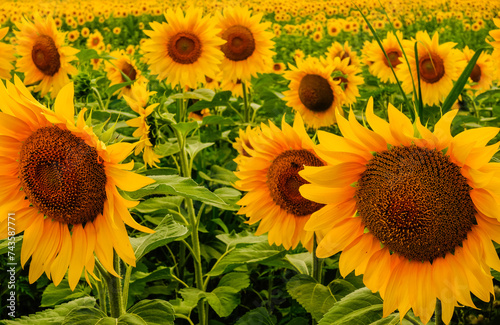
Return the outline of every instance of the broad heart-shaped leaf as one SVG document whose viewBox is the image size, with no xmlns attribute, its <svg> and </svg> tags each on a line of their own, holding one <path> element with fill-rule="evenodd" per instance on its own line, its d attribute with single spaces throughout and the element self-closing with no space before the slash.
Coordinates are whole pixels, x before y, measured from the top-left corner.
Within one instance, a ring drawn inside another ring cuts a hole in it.
<svg viewBox="0 0 500 325">
<path fill-rule="evenodd" d="M 286 254 L 285 259 L 289 261 L 301 274 L 309 275 L 312 269 L 313 258 L 311 253 L 305 252 L 306 253 L 292 254 Z"/>
<path fill-rule="evenodd" d="M 234 325 L 275 325 L 277 321 L 276 317 L 269 314 L 266 308 L 262 307 L 258 307 L 258 308 L 251 310 L 241 317 Z"/>
<path fill-rule="evenodd" d="M 215 94 L 212 98 L 205 100 L 201 100 L 195 103 L 188 108 L 188 112 L 198 111 L 207 108 L 219 107 L 223 107 L 228 106 L 228 103 L 231 95 L 231 91 L 223 91 Z"/>
<path fill-rule="evenodd" d="M 68 281 L 65 277 L 57 287 L 52 283 L 47 286 L 42 295 L 41 307 L 47 307 L 54 306 L 63 302 L 76 299 L 82 297 L 89 296 L 90 291 L 90 287 L 82 287 L 78 285 L 77 286 L 74 291 L 70 289 Z"/>
<path fill-rule="evenodd" d="M 87 307 L 92 308 L 95 304 L 95 298 L 91 297 L 83 297 L 69 302 L 58 305 L 54 308 L 47 309 L 28 316 L 22 316 L 13 320 L 7 320 L 1 321 L 5 324 L 20 325 L 24 324 L 27 325 L 41 324 L 45 325 L 50 324 L 62 324 L 64 319 L 73 309 L 81 307 Z"/>
<path fill-rule="evenodd" d="M 345 297 L 333 305 L 320 321 L 318 325 L 339 325 L 343 324 L 358 325 L 367 325 L 382 319 L 383 302 L 379 295 L 373 293 L 367 288 L 360 288 Z"/>
<path fill-rule="evenodd" d="M 178 131 L 184 136 L 182 137 L 186 137 L 189 132 L 199 127 L 197 122 L 180 122 L 182 123 L 172 124 L 171 127 L 172 127 Z"/>
<path fill-rule="evenodd" d="M 200 171 L 199 172 L 200 176 L 204 179 L 210 181 L 220 184 L 226 185 L 230 185 L 238 181 L 238 177 L 236 177 L 233 171 L 227 169 L 220 166 L 214 165 L 210 168 L 210 176 Z"/>
<path fill-rule="evenodd" d="M 241 291 L 241 290 L 246 288 L 250 285 L 250 281 L 249 276 L 247 273 L 237 272 L 232 272 L 223 276 L 221 280 L 219 282 L 218 287 L 222 287 L 225 286 L 230 287 L 236 290 L 237 291 Z"/>
<path fill-rule="evenodd" d="M 323 316 L 337 301 L 329 288 L 317 282 L 315 279 L 308 275 L 302 274 L 298 274 L 287 282 L 287 290 L 291 297 L 298 301 L 318 322 Z"/>
<path fill-rule="evenodd" d="M 222 199 L 203 186 L 198 185 L 197 183 L 190 178 L 183 177 L 176 175 L 167 175 L 163 176 L 149 176 L 157 182 L 155 183 L 133 192 L 126 192 L 133 199 L 137 199 L 145 196 L 163 194 L 178 195 L 208 204 L 222 209 L 231 208 L 231 206 L 227 205 Z"/>
<path fill-rule="evenodd" d="M 202 126 L 205 125 L 213 124 L 222 125 L 234 125 L 235 123 L 231 118 L 219 116 L 220 115 L 210 115 L 203 117 L 202 124 Z"/>
<path fill-rule="evenodd" d="M 85 306 L 72 309 L 64 319 L 62 323 L 64 325 L 83 325 L 102 324 L 106 325 L 117 324 L 116 319 L 109 317 L 102 311 L 94 307 Z"/>
<path fill-rule="evenodd" d="M 239 305 L 240 301 L 240 295 L 237 289 L 230 287 L 224 286 L 215 288 L 212 292 L 206 294 L 205 296 L 209 304 L 219 317 L 226 317 L 230 315 L 235 308 Z"/>
<path fill-rule="evenodd" d="M 214 143 L 212 142 L 202 143 L 198 137 L 191 137 L 187 139 L 186 146 L 186 150 L 188 153 L 192 161 L 195 157 L 196 157 L 196 155 L 204 149 L 209 147 L 213 145 Z"/>
<path fill-rule="evenodd" d="M 137 316 L 143 321 L 145 325 L 173 325 L 174 323 L 175 315 L 174 317 L 175 312 L 173 306 L 169 303 L 163 300 L 143 300 L 139 302 L 132 307 L 127 311 L 127 314 Z"/>
<path fill-rule="evenodd" d="M 155 233 L 146 235 L 141 237 L 134 238 L 130 238 L 130 241 L 134 250 L 137 260 L 141 259 L 143 256 L 152 250 L 160 246 L 163 246 L 173 241 L 181 239 L 188 235 L 189 231 L 186 227 L 174 221 L 172 215 L 167 215 L 162 221 L 159 226 L 155 228 Z"/>
<path fill-rule="evenodd" d="M 245 247 L 239 247 L 235 248 L 222 258 L 206 275 L 215 276 L 229 272 L 239 266 L 254 263 L 263 262 L 270 259 L 280 259 L 286 254 L 286 250 L 281 250 L 275 246 L 271 246 L 267 242 L 263 243 L 260 243 Z"/>
</svg>

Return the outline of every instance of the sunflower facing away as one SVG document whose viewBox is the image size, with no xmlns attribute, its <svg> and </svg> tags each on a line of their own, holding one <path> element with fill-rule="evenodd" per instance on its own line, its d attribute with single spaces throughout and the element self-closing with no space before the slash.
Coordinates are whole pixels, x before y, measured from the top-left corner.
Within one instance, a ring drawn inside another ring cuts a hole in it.
<svg viewBox="0 0 500 325">
<path fill-rule="evenodd" d="M 215 21 L 208 16 L 202 17 L 202 8 L 191 8 L 184 14 L 179 8 L 175 12 L 169 8 L 165 15 L 167 23 L 150 22 L 151 30 L 143 30 L 150 38 L 143 43 L 144 56 L 148 61 L 152 74 L 156 74 L 161 81 L 165 79 L 173 88 L 179 84 L 183 87 L 197 88 L 197 83 L 205 83 L 205 75 L 215 79 L 224 54 L 218 48 L 225 42 L 217 35 L 220 30 L 215 27 Z"/>
<path fill-rule="evenodd" d="M 256 236 L 268 232 L 268 239 L 270 244 L 283 245 L 286 249 L 295 248 L 300 241 L 308 250 L 312 250 L 313 238 L 313 232 L 304 230 L 304 226 L 311 214 L 321 208 L 322 204 L 315 203 L 303 198 L 298 190 L 301 185 L 308 183 L 297 173 L 306 166 L 324 166 L 323 161 L 317 157 L 313 150 L 313 144 L 306 132 L 300 114 L 296 114 L 293 128 L 283 120 L 281 130 L 271 122 L 269 126 L 261 124 L 261 134 L 255 132 L 248 134 L 249 147 L 242 141 L 243 150 L 247 154 L 242 154 L 238 161 L 238 171 L 234 173 L 240 180 L 234 184 L 237 189 L 248 192 L 238 203 L 241 207 L 237 214 L 245 214 L 250 218 L 246 223 L 253 224 L 260 221 Z"/>
<path fill-rule="evenodd" d="M 75 54 L 79 52 L 77 49 L 64 45 L 65 34 L 58 31 L 52 18 L 50 17 L 43 19 L 39 17 L 35 17 L 35 21 L 31 22 L 25 19 L 15 24 L 19 30 L 14 32 L 17 40 L 16 52 L 20 57 L 17 61 L 17 70 L 25 74 L 24 83 L 28 85 L 40 82 L 34 89 L 35 92 L 41 92 L 41 96 L 44 96 L 51 91 L 51 97 L 54 98 L 62 87 L 70 82 L 68 74 L 75 74 L 79 71 L 69 63 L 77 59 Z"/>
<path fill-rule="evenodd" d="M 352 50 L 347 41 L 343 45 L 337 42 L 334 42 L 327 50 L 326 57 L 332 59 L 332 61 L 335 57 L 339 57 L 342 60 L 348 58 L 349 58 L 349 60 L 348 64 L 351 65 L 359 66 L 359 59 L 355 51 Z"/>
<path fill-rule="evenodd" d="M 6 79 L 8 80 L 12 78 L 10 73 L 13 68 L 12 62 L 16 61 L 14 55 L 15 51 L 14 47 L 10 44 L 5 44 L 7 43 L 0 42 L 0 79 Z M 0 41 L 4 38 L 8 32 L 9 28 L 5 26 L 5 28 L 0 29 Z"/>
<path fill-rule="evenodd" d="M 250 80 L 252 76 L 257 76 L 257 72 L 263 73 L 268 71 L 268 67 L 272 65 L 272 58 L 275 54 L 272 50 L 274 43 L 271 39 L 273 38 L 273 33 L 265 30 L 271 26 L 270 22 L 261 23 L 262 13 L 254 15 L 245 7 L 229 7 L 224 9 L 223 15 L 219 14 L 219 18 L 218 26 L 221 30 L 220 35 L 226 42 L 220 47 L 224 54 L 224 58 L 221 64 L 221 69 L 224 74 L 224 79 L 239 80 L 246 82 Z"/>
<path fill-rule="evenodd" d="M 322 63 L 317 59 L 308 57 L 306 60 L 297 60 L 297 67 L 289 65 L 291 71 L 284 72 L 284 77 L 290 81 L 289 90 L 284 92 L 286 104 L 301 114 L 306 124 L 311 127 L 316 128 L 333 125 L 336 121 L 335 116 L 335 110 L 341 110 L 341 106 L 344 100 L 344 95 L 342 90 L 339 85 L 340 81 L 334 81 L 331 76 L 333 72 L 333 64 L 328 64 Z"/>
<path fill-rule="evenodd" d="M 1 171 L 1 201 L 0 234 L 7 235 L 8 213 L 16 213 L 16 233 L 24 232 L 21 261 L 23 267 L 30 258 L 29 282 L 33 284 L 44 272 L 57 286 L 67 271 L 70 288 L 75 288 L 84 270 L 85 278 L 89 281 L 88 275 L 94 276 L 94 253 L 105 268 L 114 276 L 118 276 L 113 267 L 113 249 L 128 265 L 135 265 L 135 256 L 126 231 L 125 224 L 138 230 L 151 233 L 150 229 L 140 225 L 131 217 L 128 208 L 135 206 L 138 202 L 125 200 L 118 192 L 118 188 L 125 191 L 133 191 L 153 182 L 148 178 L 129 171 L 134 163 L 118 164 L 133 150 L 134 144 L 118 143 L 106 147 L 85 123 L 83 109 L 74 123 L 73 87 L 71 83 L 63 87 L 56 99 L 54 111 L 46 109 L 35 100 L 16 76 L 14 85 L 7 81 L 7 88 L 0 82 L 0 96 L 3 102 L 0 114 L 0 157 L 4 167 Z"/>
<path fill-rule="evenodd" d="M 450 133 L 450 125 L 458 110 L 450 111 L 440 119 L 431 132 L 417 120 L 415 127 L 405 115 L 391 105 L 388 110 L 390 124 L 373 113 L 373 99 L 370 99 L 366 112 L 367 120 L 373 131 L 362 126 L 351 111 L 348 120 L 337 114 L 337 123 L 344 137 L 318 131 L 320 143 L 315 152 L 328 163 L 323 167 L 307 167 L 298 174 L 311 184 L 302 185 L 300 192 L 305 198 L 326 205 L 313 214 L 304 228 L 309 231 L 324 230 L 326 234 L 319 244 L 317 251 L 318 257 L 329 257 L 342 250 L 338 266 L 343 277 L 355 270 L 356 274 L 364 274 L 363 281 L 374 292 L 379 291 L 384 301 L 383 312 L 384 318 L 398 308 L 402 319 L 410 308 L 426 324 L 432 317 L 437 297 L 442 302 L 442 320 L 449 324 L 454 310 L 459 304 L 474 307 L 470 293 L 482 300 L 489 301 L 493 288 L 490 267 L 500 270 L 500 262 L 492 242 L 500 240 L 500 211 L 499 206 L 500 164 L 488 163 L 500 144 L 486 145 L 499 131 L 495 128 L 481 128 L 465 131 L 453 137 Z"/>
<path fill-rule="evenodd" d="M 437 105 L 448 95 L 453 86 L 453 81 L 457 79 L 461 72 L 457 67 L 460 57 L 452 49 L 457 43 L 448 42 L 443 44 L 439 44 L 439 34 L 436 32 L 431 39 L 426 31 L 419 31 L 416 35 L 417 48 L 418 52 L 418 65 L 420 73 L 422 100 L 425 105 Z M 398 66 L 398 76 L 402 82 L 402 88 L 407 93 L 413 92 L 413 82 L 416 88 L 418 84 L 417 65 L 415 57 L 414 42 L 410 41 L 403 44 L 411 69 L 411 75 L 407 64 L 402 64 Z"/>
</svg>

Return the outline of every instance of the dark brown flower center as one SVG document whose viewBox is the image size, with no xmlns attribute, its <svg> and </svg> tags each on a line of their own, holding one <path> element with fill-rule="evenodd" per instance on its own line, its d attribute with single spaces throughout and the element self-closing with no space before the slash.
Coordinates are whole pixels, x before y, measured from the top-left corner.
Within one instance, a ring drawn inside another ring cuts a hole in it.
<svg viewBox="0 0 500 325">
<path fill-rule="evenodd" d="M 222 39 L 226 40 L 226 43 L 221 46 L 221 50 L 229 60 L 236 61 L 241 61 L 246 59 L 254 53 L 255 49 L 255 41 L 252 32 L 246 27 L 239 25 L 235 25 L 226 29 L 221 35 Z"/>
<path fill-rule="evenodd" d="M 423 57 L 419 59 L 419 65 L 420 75 L 421 79 L 428 83 L 432 84 L 438 82 L 443 77 L 445 73 L 445 69 L 443 61 L 437 54 L 431 53 L 430 55 L 428 54 L 424 55 Z"/>
<path fill-rule="evenodd" d="M 384 56 L 384 62 L 388 68 L 392 66 L 394 68 L 401 63 L 400 59 L 399 58 L 401 57 L 401 53 L 398 51 L 394 50 L 387 53 L 387 58 L 388 56 L 389 60 Z M 390 61 L 390 66 L 389 64 Z"/>
<path fill-rule="evenodd" d="M 410 260 L 421 261 L 431 261 L 453 251 L 467 238 L 467 234 L 476 222 L 475 216 L 476 212 L 470 193 L 471 188 L 467 183 L 467 179 L 460 173 L 460 168 L 441 152 L 415 146 L 408 147 L 394 147 L 388 151 L 380 152 L 368 162 L 366 171 L 362 174 L 357 186 L 355 197 L 358 212 L 368 230 L 383 244 L 392 251 Z"/>
<path fill-rule="evenodd" d="M 30 203 L 47 216 L 59 222 L 70 224 L 79 224 L 92 221 L 102 212 L 106 198 L 105 184 L 107 179 L 103 164 L 95 148 L 89 146 L 80 138 L 74 135 L 69 131 L 53 126 L 39 129 L 26 139 L 21 148 L 19 165 L 21 185 Z"/>
<path fill-rule="evenodd" d="M 470 77 L 473 82 L 479 82 L 481 79 L 482 72 L 480 66 L 476 64 L 473 69 L 471 73 Z"/>
<path fill-rule="evenodd" d="M 167 45 L 168 53 L 169 57 L 174 61 L 181 64 L 191 64 L 197 61 L 201 55 L 202 51 L 202 44 L 197 36 L 189 32 L 180 32 L 175 35 L 171 37 Z"/>
<path fill-rule="evenodd" d="M 45 35 L 41 35 L 37 37 L 31 53 L 33 62 L 38 69 L 43 73 L 48 76 L 52 76 L 58 72 L 61 66 L 60 59 L 60 55 L 54 41 L 50 36 Z"/>
<path fill-rule="evenodd" d="M 304 106 L 312 111 L 317 112 L 323 112 L 329 109 L 333 103 L 334 99 L 333 91 L 328 81 L 324 78 L 318 75 L 314 74 L 308 74 L 302 78 L 299 87 L 299 97 Z"/>
<path fill-rule="evenodd" d="M 309 183 L 297 174 L 306 166 L 323 166 L 322 161 L 309 151 L 304 149 L 297 150 L 291 149 L 283 152 L 274 159 L 267 173 L 267 182 L 271 196 L 276 204 L 289 213 L 298 216 L 304 216 L 309 215 L 323 207 L 323 204 L 313 202 L 302 197 L 299 191 L 299 186 Z"/>
<path fill-rule="evenodd" d="M 281 69 L 281 65 L 277 63 L 276 62 L 273 66 L 273 70 L 276 71 L 280 71 Z"/>
</svg>

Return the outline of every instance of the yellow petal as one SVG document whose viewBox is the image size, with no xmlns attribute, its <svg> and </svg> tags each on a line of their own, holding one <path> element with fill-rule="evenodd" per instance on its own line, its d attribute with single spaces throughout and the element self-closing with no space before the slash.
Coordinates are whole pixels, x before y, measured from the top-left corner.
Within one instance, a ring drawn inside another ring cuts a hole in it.
<svg viewBox="0 0 500 325">
<path fill-rule="evenodd" d="M 61 118 L 68 121 L 72 124 L 74 123 L 74 104 L 73 100 L 74 96 L 74 86 L 72 82 L 64 86 L 59 92 L 56 98 L 55 103 L 55 113 Z"/>
<path fill-rule="evenodd" d="M 153 179 L 131 172 L 119 169 L 114 167 L 108 166 L 107 171 L 113 181 L 113 183 L 121 189 L 125 191 L 134 191 L 139 189 L 147 185 L 151 184 L 155 182 Z"/>
<path fill-rule="evenodd" d="M 362 164 L 349 162 L 331 166 L 315 167 L 309 167 L 300 172 L 300 176 L 308 181 L 322 186 L 337 187 L 344 187 L 358 181 L 362 173 L 366 170 L 366 166 Z"/>
<path fill-rule="evenodd" d="M 53 262 L 51 266 L 51 276 L 55 286 L 59 284 L 68 270 L 68 266 L 70 262 L 72 250 L 72 239 L 68 228 L 66 224 L 61 224 L 62 241 L 62 245 L 58 255 Z"/>
<path fill-rule="evenodd" d="M 80 279 L 84 266 L 85 261 L 84 258 L 86 256 L 87 242 L 86 235 L 82 225 L 78 224 L 73 226 L 71 240 L 72 238 L 72 248 L 71 259 L 68 272 L 68 280 L 71 290 L 74 290 Z"/>
</svg>

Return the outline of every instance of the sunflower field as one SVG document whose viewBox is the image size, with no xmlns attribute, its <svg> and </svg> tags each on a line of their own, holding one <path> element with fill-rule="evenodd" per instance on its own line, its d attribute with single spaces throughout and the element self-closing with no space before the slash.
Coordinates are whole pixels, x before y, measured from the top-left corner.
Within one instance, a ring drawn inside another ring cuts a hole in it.
<svg viewBox="0 0 500 325">
<path fill-rule="evenodd" d="M 261 0 L 229 1 L 113 0 L 5 0 L 0 2 L 0 324 L 137 325 L 339 325 L 500 324 L 500 40 L 500 1 L 442 0 L 313 0 L 309 1 Z"/>
</svg>

